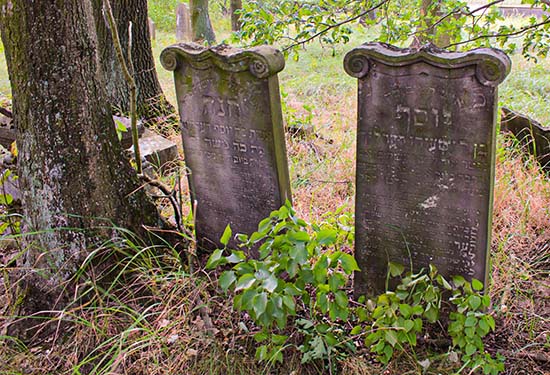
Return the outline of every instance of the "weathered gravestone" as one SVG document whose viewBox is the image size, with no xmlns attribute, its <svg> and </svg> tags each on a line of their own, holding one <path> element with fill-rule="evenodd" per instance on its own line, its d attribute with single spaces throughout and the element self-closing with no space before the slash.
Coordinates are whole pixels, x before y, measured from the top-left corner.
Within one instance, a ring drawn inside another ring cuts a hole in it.
<svg viewBox="0 0 550 375">
<path fill-rule="evenodd" d="M 358 88 L 357 181 L 356 210 L 356 255 L 361 271 L 355 275 L 355 294 L 372 296 L 384 291 L 389 261 L 399 263 L 416 271 L 433 263 L 444 276 L 463 275 L 469 279 L 476 278 L 484 282 L 487 274 L 494 173 L 494 158 L 497 85 L 503 81 L 510 69 L 510 60 L 503 52 L 491 49 L 479 49 L 463 53 L 450 53 L 429 45 L 418 49 L 400 49 L 380 43 L 363 44 L 345 56 L 344 66 L 347 73 L 359 79 Z"/>
<path fill-rule="evenodd" d="M 290 198 L 290 190 L 277 73 L 284 68 L 284 59 L 281 53 L 273 48 L 265 46 L 244 50 L 239 50 L 223 45 L 209 49 L 195 44 L 180 44 L 166 48 L 161 55 L 162 66 L 174 73 L 182 130 L 183 144 L 186 163 L 190 170 L 189 179 L 192 200 L 197 202 L 195 215 L 198 243 L 200 247 L 210 250 L 220 246 L 219 240 L 227 224 L 231 225 L 233 232 L 250 234 L 256 230 L 258 223 Z"/>
<path fill-rule="evenodd" d="M 176 10 L 176 41 L 191 41 L 192 39 L 191 23 L 190 12 L 188 4 L 184 3 L 178 3 Z"/>
<path fill-rule="evenodd" d="M 545 127 L 536 121 L 526 116 L 502 106 L 501 126 L 499 130 L 511 132 L 523 146 L 527 146 L 527 151 L 534 156 L 536 160 L 540 163 L 542 169 L 547 172 L 550 172 L 550 127 Z"/>
</svg>

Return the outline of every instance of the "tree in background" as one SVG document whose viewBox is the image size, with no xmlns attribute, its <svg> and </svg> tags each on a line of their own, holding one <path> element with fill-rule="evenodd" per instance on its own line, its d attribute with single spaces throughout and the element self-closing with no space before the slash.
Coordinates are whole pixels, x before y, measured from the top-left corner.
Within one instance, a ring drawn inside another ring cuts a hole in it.
<svg viewBox="0 0 550 375">
<path fill-rule="evenodd" d="M 190 0 L 191 23 L 193 36 L 192 37 L 193 41 L 198 42 L 206 42 L 210 45 L 214 44 L 216 39 L 215 34 L 212 27 L 209 15 L 209 0 Z"/>
<path fill-rule="evenodd" d="M 12 303 L 14 315 L 31 317 L 38 312 L 64 308 L 71 295 L 70 280 L 100 236 L 110 234 L 111 223 L 143 233 L 142 224 L 157 225 L 159 220 L 158 212 L 140 187 L 135 172 L 124 158 L 117 137 L 105 89 L 105 81 L 97 59 L 98 53 L 91 0 L 45 0 L 30 2 L 23 0 L 0 0 L 0 26 L 12 89 L 14 121 L 17 129 L 19 174 L 27 233 L 23 238 L 24 250 L 17 261 L 19 271 L 13 274 L 15 285 Z M 26 339 L 34 331 L 26 329 L 35 326 L 40 320 L 27 318 L 12 325 L 10 334 Z"/>
<path fill-rule="evenodd" d="M 232 31 L 237 32 L 235 31 L 240 31 L 241 26 L 240 17 L 240 13 L 239 13 L 242 7 L 242 0 L 231 0 L 230 3 L 231 23 L 231 27 Z"/>
<path fill-rule="evenodd" d="M 547 56 L 550 48 L 550 16 L 545 12 L 540 19 L 532 17 L 523 27 L 504 23 L 504 19 L 496 7 L 505 0 L 496 0 L 484 5 L 470 5 L 467 1 L 457 0 L 361 0 L 356 1 L 338 0 L 311 2 L 288 0 L 252 0 L 245 2 L 241 15 L 242 29 L 238 34 L 243 43 L 254 45 L 279 42 L 285 52 L 297 53 L 299 47 L 314 40 L 330 45 L 347 42 L 352 31 L 350 24 L 361 21 L 366 27 L 379 25 L 379 32 L 376 40 L 393 44 L 409 44 L 416 39 L 422 42 L 430 41 L 450 50 L 465 49 L 482 46 L 499 46 L 509 53 L 519 48 L 511 39 L 521 36 L 521 51 L 525 57 Z M 550 8 L 550 0 L 526 0 L 525 2 L 548 12 Z"/>
<path fill-rule="evenodd" d="M 157 77 L 151 43 L 148 21 L 147 0 L 112 0 L 111 5 L 117 25 L 117 29 L 121 42 L 123 53 L 127 55 L 128 46 L 131 46 L 131 53 L 134 70 L 134 77 L 137 87 L 137 106 L 138 116 L 149 120 L 174 114 L 174 108 L 167 102 Z M 112 106 L 123 113 L 129 113 L 129 88 L 120 64 L 117 59 L 110 30 L 103 14 L 103 0 L 92 0 L 98 43 L 98 49 L 102 70 L 106 80 L 106 88 L 109 100 Z M 130 41 L 129 37 L 129 28 L 130 22 L 132 37 Z"/>
</svg>

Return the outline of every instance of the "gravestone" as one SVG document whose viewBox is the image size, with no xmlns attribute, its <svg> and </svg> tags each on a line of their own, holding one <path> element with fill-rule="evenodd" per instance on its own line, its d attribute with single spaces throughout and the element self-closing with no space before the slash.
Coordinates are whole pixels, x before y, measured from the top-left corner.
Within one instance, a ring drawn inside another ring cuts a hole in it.
<svg viewBox="0 0 550 375">
<path fill-rule="evenodd" d="M 507 131 L 512 133 L 523 146 L 526 146 L 528 152 L 533 155 L 540 164 L 542 169 L 547 172 L 550 172 L 550 127 L 545 127 L 536 121 L 526 116 L 502 106 L 501 127 L 501 131 Z"/>
<path fill-rule="evenodd" d="M 344 66 L 347 73 L 358 79 L 358 99 L 356 224 L 356 243 L 355 254 L 361 271 L 355 274 L 355 294 L 373 296 L 384 291 L 389 261 L 399 263 L 417 271 L 433 263 L 444 276 L 463 275 L 468 279 L 477 278 L 485 283 L 487 275 L 494 174 L 497 85 L 503 81 L 510 69 L 510 60 L 503 52 L 492 49 L 479 49 L 463 53 L 446 52 L 431 45 L 415 49 L 399 49 L 382 43 L 369 43 L 350 51 L 345 57 Z"/>
<path fill-rule="evenodd" d="M 233 232 L 250 234 L 256 230 L 259 222 L 291 197 L 284 139 L 280 98 L 277 73 L 284 68 L 284 59 L 281 53 L 272 47 L 264 46 L 241 50 L 222 45 L 208 49 L 197 44 L 179 44 L 166 48 L 161 55 L 161 62 L 166 69 L 174 71 L 177 98 L 181 121 L 185 160 L 190 172 L 188 178 L 192 201 L 196 203 L 195 221 L 198 244 L 202 249 L 211 250 L 221 246 L 219 240 L 227 224 L 231 225 Z M 232 239 L 229 246 L 235 246 Z"/>
<path fill-rule="evenodd" d="M 176 10 L 176 41 L 192 41 L 191 22 L 190 13 L 188 4 L 184 3 L 178 3 Z"/>
<path fill-rule="evenodd" d="M 154 166 L 161 171 L 166 172 L 175 165 L 174 163 L 178 158 L 178 151 L 176 143 L 150 130 L 146 129 L 143 134 L 143 136 L 139 138 L 140 152 L 142 157 Z M 133 152 L 133 147 L 129 150 Z"/>
</svg>

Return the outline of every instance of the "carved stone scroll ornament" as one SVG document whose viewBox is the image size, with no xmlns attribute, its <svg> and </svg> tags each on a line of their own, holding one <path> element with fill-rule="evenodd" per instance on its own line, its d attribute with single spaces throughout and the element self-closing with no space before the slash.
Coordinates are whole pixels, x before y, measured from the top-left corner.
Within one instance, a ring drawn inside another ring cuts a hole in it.
<svg viewBox="0 0 550 375">
<path fill-rule="evenodd" d="M 505 53 L 499 50 L 488 48 L 480 48 L 465 52 L 450 52 L 430 44 L 425 45 L 418 49 L 409 48 L 403 49 L 383 43 L 367 43 L 354 49 L 347 54 L 344 60 L 344 69 L 351 77 L 362 78 L 368 74 L 370 65 L 378 63 L 398 67 L 410 65 L 420 62 L 424 62 L 435 67 L 453 69 L 476 65 L 476 77 L 482 85 L 491 86 L 496 86 L 502 82 L 510 72 L 511 66 L 511 61 Z"/>
<path fill-rule="evenodd" d="M 204 70 L 217 67 L 224 71 L 237 73 L 249 70 L 256 78 L 266 78 L 274 75 L 283 70 L 285 63 L 282 53 L 277 49 L 267 46 L 259 46 L 244 50 L 239 49 L 224 45 L 209 48 L 193 43 L 182 43 L 166 48 L 161 55 L 161 62 L 164 68 L 168 70 L 175 71 L 179 64 L 188 64 L 195 69 Z"/>
</svg>

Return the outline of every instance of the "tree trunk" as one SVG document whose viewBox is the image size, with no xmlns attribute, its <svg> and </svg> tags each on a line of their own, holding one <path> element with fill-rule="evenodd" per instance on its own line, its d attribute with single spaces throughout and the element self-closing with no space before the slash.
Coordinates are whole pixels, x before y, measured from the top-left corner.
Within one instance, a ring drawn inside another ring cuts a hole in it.
<svg viewBox="0 0 550 375">
<path fill-rule="evenodd" d="M 208 0 L 190 0 L 190 4 L 191 20 L 192 27 L 193 41 L 200 42 L 206 41 L 210 45 L 215 44 L 215 35 L 211 23 L 209 16 L 208 5 Z"/>
<path fill-rule="evenodd" d="M 437 28 L 438 27 L 433 25 L 437 18 L 445 15 L 441 13 L 441 5 L 439 0 L 422 0 L 420 12 L 421 16 L 425 18 L 420 27 L 422 31 L 415 36 L 415 44 L 420 45 L 424 44 L 431 40 L 434 45 L 441 47 L 448 45 L 450 41 L 450 35 L 443 33 L 438 33 Z"/>
<path fill-rule="evenodd" d="M 64 308 L 72 296 L 70 280 L 100 236 L 110 234 L 110 222 L 139 232 L 142 224 L 157 225 L 159 217 L 155 207 L 140 189 L 135 172 L 124 158 L 117 138 L 109 104 L 106 99 L 103 77 L 99 68 L 91 0 L 0 0 L 0 25 L 12 90 L 14 114 L 17 135 L 19 174 L 25 218 L 25 253 L 18 261 L 19 272 L 12 278 L 16 280 L 14 314 L 27 317 L 38 312 Z M 26 340 L 31 336 L 40 320 L 27 318 L 11 325 L 9 333 Z M 107 229 L 90 231 L 102 225 Z"/>
<path fill-rule="evenodd" d="M 236 32 L 240 31 L 241 27 L 240 18 L 240 14 L 236 14 L 238 13 L 236 12 L 242 8 L 242 0 L 231 0 L 230 2 L 231 14 L 231 19 L 232 31 Z"/>
<path fill-rule="evenodd" d="M 132 60 L 134 68 L 134 77 L 138 88 L 137 104 L 138 116 L 149 120 L 174 114 L 174 108 L 167 102 L 157 77 L 151 43 L 147 11 L 147 0 L 111 0 L 111 5 L 116 22 L 124 55 L 127 56 L 127 50 L 129 43 L 129 24 L 132 23 Z M 109 101 L 113 107 L 123 113 L 129 113 L 129 89 L 116 56 L 110 31 L 102 11 L 103 0 L 92 0 L 98 40 L 99 56 L 103 72 L 106 79 L 106 87 Z"/>
</svg>

